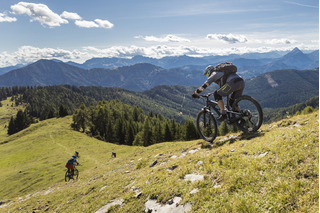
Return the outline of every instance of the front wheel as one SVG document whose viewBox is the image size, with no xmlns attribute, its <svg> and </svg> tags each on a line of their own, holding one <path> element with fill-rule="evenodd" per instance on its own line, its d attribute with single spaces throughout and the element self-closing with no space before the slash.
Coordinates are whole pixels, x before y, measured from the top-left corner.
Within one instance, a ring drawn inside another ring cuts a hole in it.
<svg viewBox="0 0 320 213">
<path fill-rule="evenodd" d="M 249 96 L 242 96 L 235 100 L 235 101 L 232 107 L 233 111 L 237 111 L 241 113 L 241 116 L 235 115 L 232 116 L 237 120 L 235 124 L 241 131 L 246 132 L 252 132 L 256 131 L 261 127 L 263 120 L 263 112 L 261 107 L 259 103 L 253 98 Z"/>
<path fill-rule="evenodd" d="M 216 138 L 218 130 L 217 127 L 216 121 L 214 117 L 211 113 L 210 111 L 204 109 L 198 113 L 197 118 L 196 124 L 199 135 L 206 141 L 209 142 L 214 142 L 212 141 Z"/>
<path fill-rule="evenodd" d="M 67 170 L 65 174 L 65 181 L 68 182 L 70 180 L 71 176 L 71 171 Z"/>
<path fill-rule="evenodd" d="M 75 167 L 74 169 L 74 175 L 73 176 L 74 180 L 77 180 L 78 178 L 79 172 Z"/>
</svg>

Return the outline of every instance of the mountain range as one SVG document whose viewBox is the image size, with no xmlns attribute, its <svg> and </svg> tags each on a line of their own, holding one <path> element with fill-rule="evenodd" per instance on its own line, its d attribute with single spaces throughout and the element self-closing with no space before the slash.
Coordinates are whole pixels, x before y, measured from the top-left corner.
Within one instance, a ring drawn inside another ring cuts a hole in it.
<svg viewBox="0 0 320 213">
<path fill-rule="evenodd" d="M 11 86 L 34 86 L 41 85 L 41 86 L 66 84 L 78 86 L 91 86 L 118 87 L 134 91 L 145 91 L 159 85 L 170 85 L 199 86 L 206 80 L 202 74 L 202 70 L 208 65 L 210 57 L 200 58 L 194 58 L 186 56 L 174 57 L 167 57 L 160 59 L 153 59 L 140 56 L 137 56 L 131 59 L 119 59 L 114 58 L 92 59 L 84 63 L 83 66 L 90 67 L 96 67 L 89 69 L 83 68 L 59 61 L 53 60 L 40 60 L 27 66 L 12 70 L 0 76 L 0 87 Z M 293 50 L 280 58 L 256 58 L 252 59 L 238 58 L 235 55 L 227 57 L 211 57 L 211 61 L 217 63 L 228 60 L 234 57 L 233 63 L 238 66 L 238 73 L 246 79 L 248 79 L 273 70 L 292 69 L 313 69 L 318 67 L 319 61 L 319 52 L 317 51 L 307 54 L 302 53 L 297 47 Z M 113 64 L 114 67 L 120 63 L 125 64 L 124 62 L 130 62 L 135 64 L 126 66 L 110 68 L 100 68 L 102 65 Z M 170 66 L 169 65 L 176 68 L 162 68 Z M 160 64 L 164 66 L 157 66 Z"/>
<path fill-rule="evenodd" d="M 213 65 L 227 61 L 231 61 L 242 69 L 246 67 L 255 67 L 267 71 L 276 70 L 272 67 L 279 67 L 276 69 L 311 69 L 318 66 L 319 60 L 319 50 L 306 54 L 297 48 L 294 48 L 292 51 L 282 56 L 280 52 L 260 53 L 242 54 L 244 55 L 233 54 L 225 56 L 216 56 L 194 57 L 187 56 L 185 55 L 181 56 L 165 57 L 158 59 L 140 56 L 135 56 L 131 59 L 123 58 L 93 58 L 88 60 L 82 64 L 78 64 L 73 62 L 67 62 L 68 64 L 86 69 L 99 68 L 112 68 L 124 66 L 129 66 L 138 63 L 148 63 L 168 69 L 179 67 L 187 67 L 191 65 L 200 67 L 202 69 L 209 64 L 213 64 Z M 263 69 L 262 65 L 270 68 L 268 69 Z"/>
</svg>

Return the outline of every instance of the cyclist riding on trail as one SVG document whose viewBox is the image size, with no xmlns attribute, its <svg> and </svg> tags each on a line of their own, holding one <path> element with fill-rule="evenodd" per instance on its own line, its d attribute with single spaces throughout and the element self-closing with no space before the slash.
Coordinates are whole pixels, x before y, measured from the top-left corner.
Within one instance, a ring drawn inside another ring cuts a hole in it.
<svg viewBox="0 0 320 213">
<path fill-rule="evenodd" d="M 72 156 L 67 162 L 65 166 L 70 172 L 71 170 L 71 174 L 73 176 L 70 178 L 73 178 L 74 172 L 74 165 L 79 165 L 78 161 L 77 163 L 77 158 L 79 158 L 79 153 L 77 152 L 74 153 L 76 154 Z"/>
<path fill-rule="evenodd" d="M 222 63 L 214 67 L 210 64 L 204 71 L 204 73 L 207 77 L 207 81 L 200 87 L 196 90 L 192 96 L 194 98 L 201 98 L 198 94 L 205 90 L 210 84 L 214 82 L 220 86 L 220 88 L 214 92 L 214 97 L 217 102 L 219 107 L 221 111 L 221 115 L 216 119 L 221 122 L 227 118 L 225 106 L 222 97 L 227 96 L 231 93 L 230 103 L 229 103 L 231 107 L 234 101 L 242 95 L 245 85 L 243 78 L 236 74 L 237 69 L 236 66 L 229 62 L 225 62 L 227 63 Z"/>
</svg>

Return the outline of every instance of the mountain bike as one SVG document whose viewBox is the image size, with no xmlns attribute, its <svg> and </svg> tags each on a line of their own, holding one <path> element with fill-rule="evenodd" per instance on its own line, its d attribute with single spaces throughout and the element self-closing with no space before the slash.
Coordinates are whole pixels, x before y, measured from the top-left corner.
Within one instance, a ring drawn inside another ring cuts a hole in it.
<svg viewBox="0 0 320 213">
<path fill-rule="evenodd" d="M 77 180 L 78 178 L 79 173 L 78 169 L 74 166 L 74 169 L 73 174 L 72 176 L 72 171 L 69 169 L 68 168 L 65 174 L 65 181 L 67 182 L 71 179 Z"/>
<path fill-rule="evenodd" d="M 263 112 L 261 107 L 259 103 L 253 98 L 249 96 L 244 95 L 235 100 L 232 106 L 229 105 L 230 99 L 227 95 L 227 103 L 226 107 L 227 117 L 224 122 L 228 124 L 235 124 L 241 131 L 245 132 L 252 132 L 256 131 L 261 127 L 263 120 Z M 219 107 L 217 102 L 209 99 L 209 97 L 214 93 L 208 93 L 207 95 L 198 95 L 206 99 L 206 104 L 201 110 L 197 116 L 196 124 L 199 135 L 206 141 L 212 143 L 218 134 L 218 127 L 216 119 L 218 117 L 221 115 L 221 111 Z"/>
</svg>

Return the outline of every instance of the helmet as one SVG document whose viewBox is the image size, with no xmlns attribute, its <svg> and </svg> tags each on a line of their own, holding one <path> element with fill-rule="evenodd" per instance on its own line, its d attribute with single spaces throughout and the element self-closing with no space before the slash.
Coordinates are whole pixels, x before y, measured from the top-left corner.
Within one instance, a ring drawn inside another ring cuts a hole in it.
<svg viewBox="0 0 320 213">
<path fill-rule="evenodd" d="M 75 151 L 75 155 L 78 159 L 79 157 L 80 159 L 79 152 Z"/>
<path fill-rule="evenodd" d="M 214 70 L 216 68 L 211 65 L 209 65 L 209 67 L 208 65 L 204 71 L 204 75 L 208 76 L 206 77 L 208 78 Z"/>
</svg>

